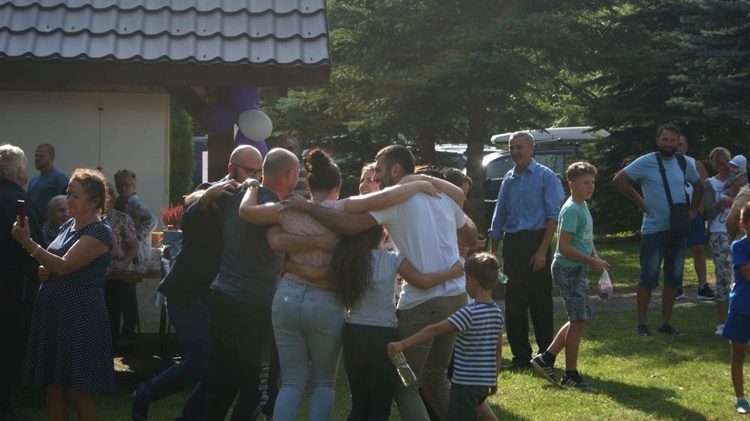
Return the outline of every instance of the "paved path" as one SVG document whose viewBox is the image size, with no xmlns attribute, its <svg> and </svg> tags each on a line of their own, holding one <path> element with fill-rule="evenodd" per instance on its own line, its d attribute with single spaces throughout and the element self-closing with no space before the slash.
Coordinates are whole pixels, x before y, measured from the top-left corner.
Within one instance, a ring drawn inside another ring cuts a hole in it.
<svg viewBox="0 0 750 421">
<path fill-rule="evenodd" d="M 592 308 L 594 312 L 617 311 L 636 311 L 636 294 L 635 290 L 631 290 L 619 291 L 615 290 L 610 299 L 606 301 L 601 301 L 595 294 L 591 298 Z M 700 301 L 695 298 L 697 295 L 697 287 L 686 287 L 683 292 L 687 298 L 683 300 L 676 301 L 675 307 L 700 305 L 705 304 L 713 304 L 713 301 Z M 565 309 L 557 288 L 553 289 L 553 301 L 555 314 L 565 314 Z M 651 299 L 650 311 L 661 307 L 661 288 L 658 288 L 653 291 Z M 496 299 L 495 301 L 504 308 L 504 299 Z"/>
<path fill-rule="evenodd" d="M 140 316 L 142 321 L 152 321 L 149 326 L 157 326 L 159 319 L 159 308 L 153 304 L 153 300 L 159 280 L 147 280 L 138 284 L 137 289 Z M 592 296 L 591 302 L 594 313 L 609 311 L 636 311 L 636 295 L 635 290 L 628 290 L 618 291 L 616 288 L 611 298 L 605 302 L 601 301 L 596 295 Z M 676 307 L 683 306 L 690 306 L 706 304 L 713 304 L 713 302 L 696 300 L 697 287 L 688 287 L 684 289 L 687 300 L 676 301 Z M 558 289 L 554 287 L 553 292 L 554 314 L 565 314 L 565 309 Z M 650 312 L 661 307 L 661 286 L 653 291 L 650 308 Z M 504 308 L 504 299 L 496 299 L 497 304 Z M 153 329 L 145 328 L 144 331 L 151 333 Z"/>
</svg>

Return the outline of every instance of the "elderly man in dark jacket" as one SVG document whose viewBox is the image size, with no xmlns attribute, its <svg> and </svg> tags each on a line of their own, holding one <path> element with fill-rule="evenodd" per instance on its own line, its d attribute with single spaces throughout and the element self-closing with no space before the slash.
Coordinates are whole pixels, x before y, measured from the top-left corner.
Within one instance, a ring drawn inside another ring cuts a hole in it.
<svg viewBox="0 0 750 421">
<path fill-rule="evenodd" d="M 0 420 L 22 420 L 27 418 L 16 416 L 9 406 L 9 399 L 16 374 L 25 351 L 26 337 L 32 304 L 36 289 L 38 263 L 11 237 L 11 228 L 17 217 L 19 200 L 24 200 L 32 237 L 37 244 L 43 240 L 35 210 L 22 186 L 27 183 L 27 159 L 23 151 L 14 145 L 0 145 L 0 329 L 5 339 L 5 356 L 0 359 Z"/>
</svg>

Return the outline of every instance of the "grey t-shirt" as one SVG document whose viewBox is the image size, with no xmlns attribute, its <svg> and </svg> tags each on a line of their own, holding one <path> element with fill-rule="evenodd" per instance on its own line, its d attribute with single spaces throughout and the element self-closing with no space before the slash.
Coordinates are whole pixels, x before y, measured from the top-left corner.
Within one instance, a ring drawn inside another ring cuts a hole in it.
<svg viewBox="0 0 750 421">
<path fill-rule="evenodd" d="M 223 234 L 224 251 L 218 275 L 212 285 L 213 289 L 228 295 L 233 298 L 254 305 L 270 308 L 280 276 L 283 265 L 284 254 L 271 251 L 265 235 L 270 225 L 252 225 L 239 218 L 239 209 L 245 190 L 241 190 L 226 203 L 224 219 Z M 273 202 L 279 202 L 278 197 L 268 189 L 261 187 L 258 198 L 258 204 Z"/>
<path fill-rule="evenodd" d="M 395 253 L 384 252 L 379 250 L 372 250 L 371 283 L 364 296 L 349 312 L 347 322 L 353 324 L 386 327 L 396 327 L 396 311 L 394 289 L 399 265 L 403 262 L 404 257 Z"/>
</svg>

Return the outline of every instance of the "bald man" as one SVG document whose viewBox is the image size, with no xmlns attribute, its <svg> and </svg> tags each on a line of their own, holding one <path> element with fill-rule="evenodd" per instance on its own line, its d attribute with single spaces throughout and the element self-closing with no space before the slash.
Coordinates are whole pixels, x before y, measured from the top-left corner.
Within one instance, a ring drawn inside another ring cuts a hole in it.
<svg viewBox="0 0 750 421">
<path fill-rule="evenodd" d="M 304 164 L 302 163 L 301 148 L 299 141 L 294 137 L 290 135 L 283 135 L 278 138 L 277 145 L 280 148 L 285 149 L 293 153 L 300 160 L 300 171 L 297 184 L 292 193 L 294 195 L 299 195 L 310 198 L 310 194 L 307 182 L 307 173 Z"/>
<path fill-rule="evenodd" d="M 211 299 L 210 286 L 218 273 L 223 251 L 223 215 L 216 204 L 224 198 L 232 197 L 245 179 L 260 176 L 261 172 L 260 158 L 257 149 L 243 144 L 232 152 L 227 167 L 227 175 L 221 181 L 201 184 L 197 190 L 186 198 L 181 227 L 183 233 L 181 250 L 163 281 L 159 285 L 158 290 L 167 297 L 167 311 L 181 345 L 182 361 L 140 385 L 131 397 L 131 415 L 134 420 L 146 420 L 149 406 L 152 402 L 171 395 L 188 387 L 194 387 L 177 419 L 205 419 L 205 401 L 209 363 Z"/>
<path fill-rule="evenodd" d="M 278 376 L 276 350 L 271 322 L 271 304 L 282 269 L 284 255 L 271 250 L 266 239 L 266 233 L 270 226 L 252 225 L 240 219 L 239 209 L 245 190 L 241 190 L 238 194 L 217 203 L 224 216 L 223 239 L 223 253 L 218 275 L 214 281 L 211 308 L 211 360 L 207 399 L 207 420 L 223 420 L 230 406 L 239 392 L 231 419 L 252 419 L 263 406 L 265 415 L 271 417 L 275 398 L 275 385 L 271 380 L 260 389 L 260 370 L 270 365 L 270 380 Z M 299 161 L 293 153 L 284 149 L 277 148 L 270 150 L 262 164 L 263 179 L 258 196 L 258 204 L 276 202 L 287 197 L 297 184 L 299 173 Z M 260 153 L 239 169 L 253 174 L 244 183 L 259 183 L 261 163 Z"/>
</svg>

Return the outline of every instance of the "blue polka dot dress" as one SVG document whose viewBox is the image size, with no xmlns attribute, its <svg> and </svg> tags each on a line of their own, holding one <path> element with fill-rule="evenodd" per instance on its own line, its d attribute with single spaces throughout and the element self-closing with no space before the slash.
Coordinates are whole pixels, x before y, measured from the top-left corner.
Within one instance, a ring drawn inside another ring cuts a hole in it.
<svg viewBox="0 0 750 421">
<path fill-rule="evenodd" d="M 62 257 L 81 236 L 88 235 L 110 246 L 110 251 L 99 256 L 87 266 L 67 275 L 50 274 L 48 281 L 41 282 L 34 305 L 25 361 L 23 380 L 24 385 L 35 387 L 55 386 L 91 392 L 115 393 L 115 377 L 112 353 L 112 346 L 104 294 L 105 275 L 110 262 L 113 239 L 111 230 L 105 222 L 93 222 L 77 231 L 73 230 L 73 218 L 62 226 L 58 236 L 49 247 L 47 251 Z"/>
</svg>

